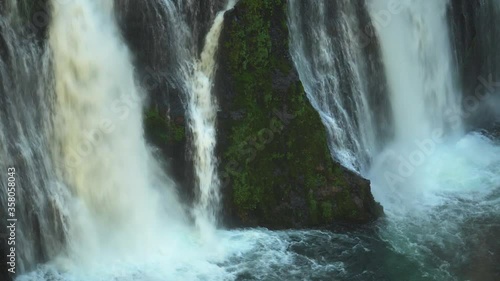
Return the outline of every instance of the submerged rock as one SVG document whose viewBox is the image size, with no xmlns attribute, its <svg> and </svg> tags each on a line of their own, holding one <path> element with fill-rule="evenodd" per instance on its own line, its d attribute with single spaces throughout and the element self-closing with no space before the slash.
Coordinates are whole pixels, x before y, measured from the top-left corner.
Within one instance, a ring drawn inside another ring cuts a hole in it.
<svg viewBox="0 0 500 281">
<path fill-rule="evenodd" d="M 370 190 L 370 182 L 344 168 L 333 160 L 328 147 L 326 131 L 317 112 L 310 103 L 300 81 L 288 51 L 288 34 L 286 8 L 286 0 L 263 1 L 257 0 L 241 0 L 232 11 L 226 13 L 225 22 L 220 44 L 219 63 L 216 85 L 220 110 L 218 118 L 218 151 L 224 200 L 224 212 L 226 220 L 231 226 L 262 226 L 276 229 L 326 226 L 336 222 L 363 223 L 372 221 L 382 214 L 382 207 L 375 202 Z"/>
</svg>

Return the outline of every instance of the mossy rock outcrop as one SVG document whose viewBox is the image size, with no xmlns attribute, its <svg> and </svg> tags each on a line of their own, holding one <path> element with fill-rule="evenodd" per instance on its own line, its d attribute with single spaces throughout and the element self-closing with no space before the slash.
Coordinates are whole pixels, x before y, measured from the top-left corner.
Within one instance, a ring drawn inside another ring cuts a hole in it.
<svg viewBox="0 0 500 281">
<path fill-rule="evenodd" d="M 288 35 L 286 11 L 287 0 L 240 0 L 234 9 L 226 13 L 219 51 L 219 65 L 216 82 L 220 110 L 218 118 L 218 153 L 220 160 L 220 172 L 224 197 L 224 210 L 226 222 L 233 226 L 262 226 L 274 229 L 326 226 L 336 222 L 363 223 L 375 220 L 382 212 L 380 205 L 375 202 L 370 190 L 370 182 L 333 161 L 328 147 L 326 131 L 317 112 L 310 103 L 300 81 L 288 51 Z"/>
</svg>

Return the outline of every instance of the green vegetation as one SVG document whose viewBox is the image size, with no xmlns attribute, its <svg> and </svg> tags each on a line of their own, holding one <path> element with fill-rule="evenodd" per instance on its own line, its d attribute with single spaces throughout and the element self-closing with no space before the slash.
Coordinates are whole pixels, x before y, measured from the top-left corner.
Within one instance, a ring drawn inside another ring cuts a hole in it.
<svg viewBox="0 0 500 281">
<path fill-rule="evenodd" d="M 145 124 L 146 134 L 152 138 L 155 143 L 172 144 L 177 142 L 181 142 L 185 140 L 185 127 L 179 124 L 160 115 L 159 111 L 155 109 L 150 109 L 145 112 Z"/>
</svg>

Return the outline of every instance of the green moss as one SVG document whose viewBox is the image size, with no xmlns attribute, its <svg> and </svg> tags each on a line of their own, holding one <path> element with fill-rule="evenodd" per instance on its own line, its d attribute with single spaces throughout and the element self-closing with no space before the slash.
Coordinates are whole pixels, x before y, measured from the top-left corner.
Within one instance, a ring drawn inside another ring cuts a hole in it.
<svg viewBox="0 0 500 281">
<path fill-rule="evenodd" d="M 318 219 L 319 216 L 318 211 L 318 205 L 316 199 L 315 201 L 313 190 L 309 190 L 308 197 L 308 201 L 309 213 L 310 219 L 313 224 L 317 224 L 319 220 Z"/>
<path fill-rule="evenodd" d="M 271 94 L 271 87 L 270 74 L 273 69 L 278 69 L 287 74 L 292 68 L 286 59 L 277 57 L 272 55 L 273 47 L 270 31 L 272 18 L 279 15 L 274 15 L 281 10 L 277 7 L 285 7 L 286 0 L 270 0 L 266 1 L 256 0 L 243 0 L 237 5 L 241 12 L 238 21 L 232 22 L 228 28 L 229 37 L 225 44 L 226 49 L 230 51 L 229 55 L 230 69 L 233 74 L 236 81 L 238 91 L 251 94 L 256 93 Z M 287 25 L 281 27 L 283 34 L 288 34 Z M 284 40 L 283 44 L 288 45 L 288 40 Z M 268 79 L 261 79 L 264 77 Z"/>
<path fill-rule="evenodd" d="M 222 51 L 233 85 L 234 94 L 224 110 L 244 112 L 243 117 L 237 120 L 229 120 L 222 126 L 228 130 L 228 142 L 223 149 L 222 170 L 228 175 L 232 190 L 232 202 L 240 218 L 245 218 L 248 214 L 257 213 L 269 221 L 289 221 L 290 216 L 307 218 L 309 225 L 315 225 L 347 216 L 352 216 L 353 203 L 351 198 L 339 193 L 339 198 L 318 198 L 318 190 L 327 189 L 331 186 L 346 187 L 345 174 L 332 159 L 327 143 L 327 134 L 319 115 L 309 102 L 303 87 L 295 73 L 288 52 L 288 32 L 286 22 L 286 0 L 241 0 L 237 5 L 236 10 L 225 23 Z M 308 208 L 295 208 L 289 205 L 292 197 L 302 199 Z M 276 77 L 293 77 L 281 80 L 287 81 L 286 89 L 274 87 Z M 283 210 L 280 216 L 276 216 L 277 209 Z M 237 20 L 230 19 L 237 16 Z"/>
<path fill-rule="evenodd" d="M 331 221 L 333 218 L 333 207 L 331 203 L 327 201 L 321 204 L 322 214 L 323 219 L 326 221 Z"/>
<path fill-rule="evenodd" d="M 335 205 L 334 207 L 335 217 L 342 220 L 350 219 L 352 220 L 356 220 L 360 214 L 359 213 L 358 208 L 355 203 L 352 199 L 352 196 L 348 190 L 347 189 L 338 194 L 336 198 L 334 198 Z"/>
<path fill-rule="evenodd" d="M 155 109 L 150 109 L 145 112 L 145 128 L 148 136 L 151 136 L 155 142 L 159 143 L 158 142 L 166 144 L 172 144 L 177 142 L 181 142 L 185 140 L 185 128 L 183 125 L 177 124 L 173 121 L 166 118 L 160 115 L 159 111 Z"/>
</svg>

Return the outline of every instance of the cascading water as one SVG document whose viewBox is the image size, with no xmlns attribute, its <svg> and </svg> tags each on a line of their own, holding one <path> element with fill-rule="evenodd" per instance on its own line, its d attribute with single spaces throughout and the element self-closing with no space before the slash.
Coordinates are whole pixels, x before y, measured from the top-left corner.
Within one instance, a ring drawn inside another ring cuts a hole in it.
<svg viewBox="0 0 500 281">
<path fill-rule="evenodd" d="M 17 240 L 16 253 L 18 258 L 16 271 L 21 272 L 31 269 L 38 263 L 54 257 L 61 249 L 65 240 L 64 230 L 67 226 L 66 219 L 65 205 L 69 195 L 65 190 L 64 184 L 56 177 L 56 171 L 50 157 L 50 138 L 53 132 L 53 127 L 50 118 L 53 106 L 51 102 L 53 94 L 50 88 L 50 63 L 44 47 L 25 27 L 21 14 L 15 2 L 7 2 L 0 13 L 0 168 L 4 174 L 11 168 L 17 169 L 14 175 L 16 186 L 15 194 L 16 204 L 15 211 Z M 7 221 L 7 191 L 7 182 L 3 180 L 0 183 L 0 206 L 2 210 L 0 214 L 2 221 Z M 3 228 L 0 235 L 2 246 L 7 244 L 2 238 Z"/>
<path fill-rule="evenodd" d="M 348 80 L 354 87 L 347 91 L 338 86 L 341 80 L 351 77 L 335 69 L 343 58 L 353 66 L 359 66 L 359 48 L 365 48 L 350 36 L 350 29 L 336 26 L 346 26 L 347 20 L 340 15 L 328 21 L 324 14 L 335 11 L 328 1 L 317 1 L 310 6 L 298 1 L 291 1 L 289 11 L 291 43 L 291 51 L 301 78 L 312 102 L 323 117 L 327 128 L 335 128 L 337 132 L 331 132 L 333 154 L 345 165 L 356 168 L 363 165 L 352 163 L 370 163 L 360 171 L 371 180 L 374 196 L 384 207 L 387 216 L 379 233 L 395 252 L 408 257 L 410 262 L 417 264 L 418 272 L 412 275 L 419 280 L 426 276 L 431 280 L 455 280 L 457 274 L 479 279 L 496 274 L 490 269 L 484 273 L 474 272 L 472 264 L 494 264 L 498 244 L 487 242 L 479 247 L 475 241 L 478 237 L 473 230 L 483 234 L 486 240 L 494 239 L 488 235 L 498 229 L 500 174 L 500 148 L 491 140 L 477 133 L 464 134 L 462 97 L 452 53 L 447 16 L 449 1 L 406 1 L 372 0 L 366 3 L 376 35 L 375 39 L 379 39 L 387 82 L 393 135 L 385 139 L 378 138 L 374 132 L 376 116 L 385 113 L 366 101 L 371 89 L 363 86 L 362 80 Z M 448 249 L 464 248 L 474 252 L 474 247 L 486 257 L 482 259 L 478 255 L 452 252 Z M 332 1 L 345 12 L 351 1 Z M 374 73 L 364 72 L 361 77 L 368 77 Z M 381 145 L 379 150 L 373 149 L 377 142 Z M 356 18 L 351 9 L 349 16 Z"/>
<path fill-rule="evenodd" d="M 463 135 L 463 129 L 461 117 L 461 93 L 457 86 L 449 38 L 450 40 L 446 16 L 448 1 L 435 1 L 431 4 L 422 2 L 407 1 L 402 3 L 398 14 L 394 14 L 384 25 L 380 24 L 375 25 L 381 43 L 386 72 L 389 82 L 389 92 L 395 129 L 395 137 L 378 159 L 388 165 L 397 165 L 393 169 L 397 170 L 399 162 L 395 157 L 402 154 L 406 157 L 411 157 L 410 162 L 416 160 L 417 164 L 426 159 L 418 159 L 418 155 L 412 152 L 418 149 L 430 149 L 443 141 L 443 138 Z M 369 3 L 369 9 L 375 22 L 379 13 L 388 7 L 390 1 L 376 0 Z M 387 172 L 382 173 L 388 180 L 399 179 Z M 393 182 L 385 182 L 386 185 L 393 186 Z M 380 175 L 380 171 L 375 171 L 376 175 Z M 402 185 L 409 185 L 406 181 Z"/>
<path fill-rule="evenodd" d="M 216 142 L 216 126 L 215 122 L 217 107 L 212 91 L 214 74 L 216 69 L 216 55 L 225 12 L 234 6 L 236 1 L 227 1 L 225 8 L 217 13 L 213 12 L 222 1 L 209 1 L 202 3 L 191 1 L 177 3 L 170 0 L 163 0 L 160 6 L 162 13 L 158 13 L 159 17 L 164 21 L 159 31 L 154 33 L 165 32 L 166 34 L 155 34 L 159 38 L 154 41 L 160 45 L 164 45 L 169 56 L 169 64 L 165 66 L 164 72 L 168 73 L 168 81 L 172 88 L 180 89 L 182 101 L 185 107 L 191 142 L 191 155 L 193 159 L 196 196 L 192 214 L 198 227 L 203 235 L 210 236 L 214 231 L 217 224 L 217 215 L 219 207 L 219 180 L 216 172 L 217 166 L 214 150 Z M 204 20 L 213 16 L 213 20 L 203 41 Z M 196 47 L 202 45 L 201 51 Z"/>
<path fill-rule="evenodd" d="M 194 149 L 195 167 L 199 192 L 197 204 L 194 211 L 196 223 L 203 233 L 213 233 L 213 228 L 217 223 L 217 214 L 220 202 L 219 188 L 220 182 L 216 172 L 217 168 L 214 149 L 216 144 L 216 127 L 215 123 L 217 108 L 212 91 L 216 62 L 216 54 L 220 35 L 222 29 L 225 11 L 232 8 L 235 4 L 235 0 L 230 0 L 225 10 L 218 14 L 205 40 L 205 45 L 201 54 L 201 58 L 195 63 L 195 68 L 193 77 L 189 81 L 192 88 L 189 93 L 188 104 L 188 109 L 190 120 L 190 125 L 193 136 Z"/>
<path fill-rule="evenodd" d="M 366 54 L 364 48 L 368 49 L 370 39 L 365 33 L 364 19 L 357 16 L 363 9 L 362 5 L 355 1 L 322 1 L 306 2 L 298 0 L 290 0 L 289 5 L 289 20 L 291 43 L 290 49 L 301 79 L 312 103 L 319 112 L 330 136 L 333 156 L 345 166 L 355 171 L 361 172 L 367 168 L 370 161 L 370 157 L 380 150 L 380 142 L 390 134 L 386 127 L 390 121 L 384 114 L 388 113 L 385 97 L 377 93 L 376 87 L 383 84 L 383 77 L 372 83 L 368 77 L 372 66 L 369 64 L 377 61 L 370 59 L 371 55 Z M 377 107 L 378 113 L 371 111 Z"/>
<path fill-rule="evenodd" d="M 50 60 L 53 66 L 53 75 L 47 74 L 47 79 L 53 78 L 54 97 L 50 99 L 51 88 L 38 84 L 33 85 L 40 92 L 33 96 L 42 103 L 40 112 L 53 113 L 38 120 L 25 119 L 30 133 L 47 132 L 31 126 L 32 122 L 48 122 L 48 135 L 29 136 L 29 143 L 37 147 L 19 147 L 24 154 L 34 150 L 42 162 L 31 163 L 31 158 L 26 158 L 27 165 L 40 165 L 55 169 L 50 175 L 53 182 L 40 181 L 40 197 L 31 199 L 41 205 L 46 200 L 56 215 L 65 215 L 60 221 L 67 222 L 63 227 L 59 226 L 60 234 L 47 231 L 51 238 L 67 237 L 63 250 L 53 246 L 58 244 L 43 240 L 43 247 L 53 247 L 42 260 L 51 262 L 33 273 L 18 278 L 22 280 L 42 280 L 54 278 L 78 278 L 82 280 L 92 280 L 98 276 L 108 276 L 133 275 L 136 269 L 129 264 L 140 259 L 144 262 L 153 256 L 165 262 L 172 258 L 184 242 L 178 241 L 189 229 L 183 208 L 179 204 L 171 183 L 156 164 L 143 138 L 142 119 L 142 101 L 140 85 L 136 83 L 128 49 L 122 42 L 113 17 L 113 1 L 76 1 L 52 1 L 52 21 L 49 32 Z M 29 89 L 23 91 L 22 84 L 37 76 L 26 71 L 26 81 L 17 81 L 20 86 L 11 89 L 13 98 L 16 94 L 30 97 Z M 40 222 L 40 227 L 47 228 L 58 222 L 50 212 L 39 215 L 52 222 Z M 23 53 L 18 54 L 12 53 L 12 57 L 39 60 L 37 53 Z M 187 252 L 182 256 L 191 261 L 192 256 Z M 106 267 L 124 268 L 117 272 Z M 25 108 L 21 105 L 12 104 L 19 110 Z M 15 155 L 13 142 L 10 155 Z M 23 253 L 23 260 L 31 256 Z M 36 180 L 29 186 L 38 186 Z M 44 234 L 32 233 L 43 238 Z M 7 42 L 16 42 L 12 37 Z M 34 176 L 40 172 L 31 171 Z M 176 260 L 183 260 L 176 254 Z M 27 166 L 24 173 L 31 170 Z M 31 204 L 25 200 L 26 207 Z M 153 252 L 158 255 L 146 255 Z"/>
<path fill-rule="evenodd" d="M 128 51 L 120 40 L 119 33 L 113 18 L 113 1 L 72 1 L 53 5 L 53 16 L 49 37 L 49 42 L 53 56 L 56 103 L 54 120 L 56 137 L 54 158 L 65 166 L 58 167 L 62 178 L 68 183 L 74 195 L 82 201 L 86 209 L 91 210 L 90 219 L 94 224 L 96 241 L 119 248 L 121 243 L 126 243 L 128 250 L 137 248 L 129 241 L 138 241 L 138 228 L 145 223 L 152 226 L 151 231 L 155 231 L 160 219 L 159 214 L 161 210 L 165 211 L 174 226 L 176 219 L 183 217 L 181 208 L 171 187 L 165 185 L 154 160 L 151 156 L 143 138 L 142 119 L 142 100 L 140 88 L 135 82 L 133 70 Z M 121 234 L 108 241 L 102 239 L 113 230 Z M 148 238 L 150 234 L 148 230 L 141 231 L 140 237 Z M 85 240 L 95 235 L 87 234 Z M 85 233 L 82 228 L 76 231 Z"/>
<path fill-rule="evenodd" d="M 402 6 L 400 13 L 393 16 L 386 25 L 376 24 L 375 27 L 380 39 L 390 91 L 390 97 L 395 125 L 395 142 L 407 142 L 424 137 L 430 137 L 433 130 L 439 129 L 445 133 L 450 134 L 454 132 L 461 133 L 462 126 L 461 121 L 446 114 L 460 114 L 461 112 L 451 112 L 450 109 L 460 109 L 460 93 L 454 73 L 456 68 L 453 64 L 446 14 L 448 1 L 435 1 L 431 4 L 425 2 L 407 1 Z M 371 1 L 369 5 L 376 22 L 376 13 L 389 6 L 389 1 Z M 405 44 L 395 44 L 395 42 L 405 42 Z"/>
</svg>

